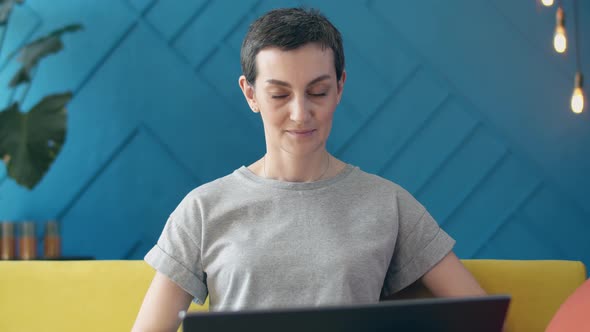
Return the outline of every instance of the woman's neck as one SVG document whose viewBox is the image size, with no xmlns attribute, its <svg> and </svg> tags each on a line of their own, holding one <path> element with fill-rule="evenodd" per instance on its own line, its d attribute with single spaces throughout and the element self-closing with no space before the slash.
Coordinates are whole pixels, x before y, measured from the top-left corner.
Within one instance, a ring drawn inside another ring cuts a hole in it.
<svg viewBox="0 0 590 332">
<path fill-rule="evenodd" d="M 332 158 L 326 150 L 323 150 L 307 157 L 299 157 L 286 154 L 267 152 L 262 159 L 262 175 L 266 178 L 292 182 L 314 182 L 325 178 L 330 172 Z"/>
</svg>

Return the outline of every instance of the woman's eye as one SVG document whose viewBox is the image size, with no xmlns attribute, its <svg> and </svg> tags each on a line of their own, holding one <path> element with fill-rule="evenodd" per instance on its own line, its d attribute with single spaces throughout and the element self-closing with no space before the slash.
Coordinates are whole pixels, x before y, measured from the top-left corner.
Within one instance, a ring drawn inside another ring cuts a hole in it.
<svg viewBox="0 0 590 332">
<path fill-rule="evenodd" d="M 310 93 L 311 96 L 316 97 L 322 97 L 327 95 L 327 93 L 323 92 L 325 93 Z"/>
<path fill-rule="evenodd" d="M 287 95 L 271 95 L 271 98 L 274 99 L 283 99 L 289 96 Z"/>
</svg>

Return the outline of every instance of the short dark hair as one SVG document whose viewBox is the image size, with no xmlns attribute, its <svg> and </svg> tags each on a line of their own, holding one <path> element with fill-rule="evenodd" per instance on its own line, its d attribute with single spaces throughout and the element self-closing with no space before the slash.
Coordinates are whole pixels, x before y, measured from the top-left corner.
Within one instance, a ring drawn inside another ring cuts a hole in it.
<svg viewBox="0 0 590 332">
<path fill-rule="evenodd" d="M 319 43 L 324 48 L 332 48 L 337 81 L 340 80 L 344 67 L 345 61 L 341 34 L 329 20 L 317 10 L 300 8 L 285 8 L 272 10 L 260 17 L 251 24 L 242 44 L 241 51 L 241 65 L 243 74 L 250 85 L 254 85 L 257 74 L 256 57 L 259 51 L 267 47 L 277 47 L 283 50 L 292 50 L 311 42 Z"/>
</svg>

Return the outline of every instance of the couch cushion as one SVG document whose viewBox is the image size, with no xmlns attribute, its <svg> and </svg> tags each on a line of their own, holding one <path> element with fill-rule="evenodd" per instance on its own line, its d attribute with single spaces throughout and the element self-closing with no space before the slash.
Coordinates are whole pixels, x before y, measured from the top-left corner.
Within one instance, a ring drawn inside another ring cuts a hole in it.
<svg viewBox="0 0 590 332">
<path fill-rule="evenodd" d="M 126 331 L 130 330 L 155 271 L 143 261 L 0 261 L 0 331 Z M 586 278 L 585 266 L 580 262 L 564 261 L 473 260 L 462 260 L 489 294 L 512 294 L 507 325 L 507 332 L 532 331 L 543 331 L 559 307 Z M 207 310 L 209 305 L 199 306 L 193 303 L 189 310 Z M 423 296 L 428 293 L 423 289 L 417 289 L 413 296 Z"/>
<path fill-rule="evenodd" d="M 144 296 L 155 273 L 153 269 L 143 261 L 1 261 L 0 266 L 0 331 L 129 331 L 136 317 Z M 204 306 L 191 305 L 191 310 L 207 310 Z"/>
</svg>

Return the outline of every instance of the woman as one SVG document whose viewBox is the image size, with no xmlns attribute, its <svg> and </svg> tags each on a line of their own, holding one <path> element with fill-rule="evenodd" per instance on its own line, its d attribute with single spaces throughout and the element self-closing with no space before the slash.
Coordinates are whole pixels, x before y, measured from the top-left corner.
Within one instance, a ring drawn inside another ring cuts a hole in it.
<svg viewBox="0 0 590 332">
<path fill-rule="evenodd" d="M 140 309 L 135 330 L 175 330 L 179 325 L 178 311 L 186 310 L 192 299 L 201 304 L 209 295 L 211 310 L 228 310 L 363 303 L 370 303 L 388 298 L 416 281 L 422 282 L 437 296 L 483 295 L 484 291 L 452 252 L 454 242 L 415 199 L 398 185 L 339 160 L 326 151 L 326 144 L 331 128 L 334 111 L 342 96 L 346 75 L 341 36 L 337 29 L 319 12 L 300 9 L 278 9 L 265 14 L 252 24 L 242 45 L 241 58 L 243 74 L 239 79 L 239 85 L 252 111 L 260 113 L 264 126 L 267 152 L 261 159 L 224 177 L 198 187 L 187 195 L 170 217 L 157 244 L 144 258 L 157 272 Z"/>
</svg>

